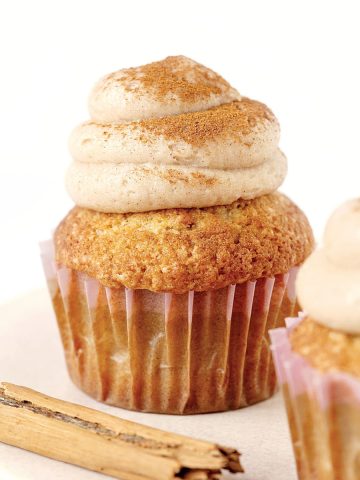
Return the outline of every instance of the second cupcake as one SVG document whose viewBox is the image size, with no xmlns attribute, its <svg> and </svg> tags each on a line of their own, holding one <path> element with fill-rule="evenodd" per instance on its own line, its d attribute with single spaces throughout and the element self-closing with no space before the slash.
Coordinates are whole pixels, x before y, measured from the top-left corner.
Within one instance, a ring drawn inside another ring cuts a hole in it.
<svg viewBox="0 0 360 480">
<path fill-rule="evenodd" d="M 268 398 L 274 391 L 276 382 L 268 341 L 268 329 L 283 325 L 284 318 L 293 314 L 295 306 L 294 281 L 297 268 L 313 249 L 313 237 L 305 215 L 286 197 L 275 191 L 286 175 L 286 159 L 279 149 L 279 125 L 272 112 L 263 104 L 243 97 L 217 74 L 185 57 L 171 57 L 142 67 L 121 70 L 105 77 L 96 85 L 90 97 L 91 120 L 73 131 L 70 144 L 74 161 L 67 174 L 67 187 L 77 206 L 60 223 L 54 235 L 55 253 L 51 248 L 42 253 L 71 378 L 83 390 L 98 400 L 135 410 L 170 413 L 197 413 L 239 408 Z"/>
<path fill-rule="evenodd" d="M 279 329 L 272 332 L 274 354 L 279 378 L 284 394 L 300 480 L 358 480 L 360 476 L 360 198 L 346 203 L 333 214 L 326 227 L 323 247 L 314 252 L 306 261 L 298 276 L 297 287 L 300 302 L 306 313 L 303 317 L 289 320 L 288 329 Z"/>
</svg>

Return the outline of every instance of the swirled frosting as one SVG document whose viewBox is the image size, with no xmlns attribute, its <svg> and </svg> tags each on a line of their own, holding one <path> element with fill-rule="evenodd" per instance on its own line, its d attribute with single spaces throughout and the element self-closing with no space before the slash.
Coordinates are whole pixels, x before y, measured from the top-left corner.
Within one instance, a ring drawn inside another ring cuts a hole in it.
<svg viewBox="0 0 360 480">
<path fill-rule="evenodd" d="M 310 255 L 300 270 L 297 280 L 297 292 L 302 307 L 314 320 L 330 328 L 341 330 L 348 333 L 360 334 L 360 198 L 349 201 L 336 210 L 330 218 L 325 229 L 323 246 Z"/>
<path fill-rule="evenodd" d="M 119 213 L 148 211 L 157 209 L 203 207 L 231 203 L 239 198 L 250 199 L 276 190 L 286 176 L 287 160 L 278 147 L 280 132 L 279 125 L 273 113 L 263 104 L 243 97 L 219 75 L 186 57 L 178 56 L 140 67 L 121 70 L 102 78 L 92 91 L 89 101 L 91 120 L 78 126 L 70 137 L 70 150 L 74 160 L 68 171 L 66 182 L 68 191 L 77 205 L 105 212 Z"/>
</svg>

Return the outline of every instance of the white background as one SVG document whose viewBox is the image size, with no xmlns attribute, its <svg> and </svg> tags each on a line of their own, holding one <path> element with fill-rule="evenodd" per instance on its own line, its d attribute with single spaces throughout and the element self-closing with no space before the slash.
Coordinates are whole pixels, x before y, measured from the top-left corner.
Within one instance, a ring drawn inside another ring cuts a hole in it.
<svg viewBox="0 0 360 480">
<path fill-rule="evenodd" d="M 269 105 L 279 118 L 282 128 L 281 145 L 289 159 L 289 174 L 281 189 L 300 205 L 310 218 L 318 239 L 326 218 L 334 207 L 347 198 L 359 195 L 360 172 L 359 143 L 360 82 L 359 65 L 360 34 L 357 1 L 273 1 L 269 0 L 145 1 L 23 1 L 14 0 L 1 3 L 0 32 L 0 199 L 1 210 L 0 225 L 0 303 L 26 290 L 44 285 L 36 242 L 46 238 L 72 205 L 63 187 L 63 176 L 70 159 L 67 149 L 67 137 L 73 126 L 87 118 L 86 101 L 91 86 L 102 75 L 123 67 L 136 66 L 171 55 L 184 54 L 218 71 L 243 94 L 263 101 Z"/>
</svg>

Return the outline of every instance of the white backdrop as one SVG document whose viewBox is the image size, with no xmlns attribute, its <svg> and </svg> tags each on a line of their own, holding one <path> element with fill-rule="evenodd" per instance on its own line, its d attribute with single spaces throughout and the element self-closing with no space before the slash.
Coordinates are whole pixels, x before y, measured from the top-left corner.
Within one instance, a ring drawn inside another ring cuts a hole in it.
<svg viewBox="0 0 360 480">
<path fill-rule="evenodd" d="M 289 174 L 281 189 L 295 200 L 308 215 L 319 238 L 326 218 L 334 207 L 345 199 L 360 194 L 359 115 L 360 110 L 359 33 L 357 1 L 298 1 L 162 0 L 41 1 L 40 0 L 2 2 L 0 25 L 0 156 L 1 254 L 0 303 L 24 291 L 43 285 L 37 242 L 45 238 L 72 205 L 64 190 L 63 176 L 70 159 L 67 149 L 67 137 L 73 126 L 87 118 L 86 101 L 91 86 L 102 75 L 123 67 L 135 66 L 175 54 L 187 55 L 219 72 L 243 94 L 268 103 L 279 118 L 282 128 L 281 145 L 289 159 Z"/>
</svg>

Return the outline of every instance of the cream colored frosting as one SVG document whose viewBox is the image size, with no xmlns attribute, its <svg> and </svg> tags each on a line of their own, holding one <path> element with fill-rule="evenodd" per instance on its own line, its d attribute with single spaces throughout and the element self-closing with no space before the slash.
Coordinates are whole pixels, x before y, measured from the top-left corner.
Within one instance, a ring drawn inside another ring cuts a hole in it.
<svg viewBox="0 0 360 480">
<path fill-rule="evenodd" d="M 77 127 L 71 135 L 69 145 L 74 161 L 68 171 L 66 182 L 68 191 L 77 205 L 101 211 L 117 213 L 147 211 L 157 209 L 202 207 L 232 203 L 239 198 L 250 199 L 276 190 L 286 176 L 287 160 L 278 147 L 280 132 L 278 121 L 265 105 L 244 99 L 221 76 L 185 57 L 169 57 L 163 61 L 137 68 L 121 70 L 102 78 L 90 94 L 89 107 L 92 120 Z"/>
<path fill-rule="evenodd" d="M 122 123 L 128 121 L 167 116 L 203 110 L 236 100 L 240 100 L 241 95 L 221 77 L 211 70 L 184 56 L 169 57 L 162 61 L 143 66 L 116 71 L 102 78 L 94 87 L 89 98 L 89 110 L 92 119 L 97 122 Z M 157 94 L 161 86 L 163 94 L 160 102 Z M 155 87 L 151 81 L 155 75 L 157 82 Z"/>
<path fill-rule="evenodd" d="M 137 212 L 160 209 L 202 207 L 213 205 L 223 205 L 231 203 L 240 197 L 246 199 L 254 198 L 270 191 L 274 191 L 286 172 L 286 159 L 279 150 L 269 161 L 259 166 L 250 167 L 242 170 L 227 170 L 176 166 L 156 165 L 151 163 L 138 165 L 134 164 L 92 163 L 73 162 L 67 174 L 67 187 L 76 199 L 77 205 L 99 211 L 124 213 L 129 212 Z M 119 201 L 119 189 L 121 193 L 121 201 Z"/>
<path fill-rule="evenodd" d="M 78 162 L 91 163 L 137 164 L 148 163 L 222 169 L 226 170 L 259 165 L 267 159 L 277 155 L 280 132 L 279 126 L 277 122 L 268 123 L 257 125 L 250 134 L 244 135 L 239 131 L 237 143 L 232 137 L 220 137 L 201 146 L 193 145 L 182 140 L 171 141 L 146 129 L 146 122 L 133 122 L 119 126 L 111 124 L 104 125 L 91 122 L 86 122 L 77 127 L 71 134 L 69 144 L 70 151 L 74 160 Z"/>
<path fill-rule="evenodd" d="M 300 303 L 303 308 L 313 319 L 330 328 L 336 329 L 355 334 L 360 334 L 360 198 L 347 202 L 334 212 L 328 222 L 325 230 L 323 246 L 314 252 L 305 262 L 298 275 L 297 282 L 297 290 Z"/>
</svg>

